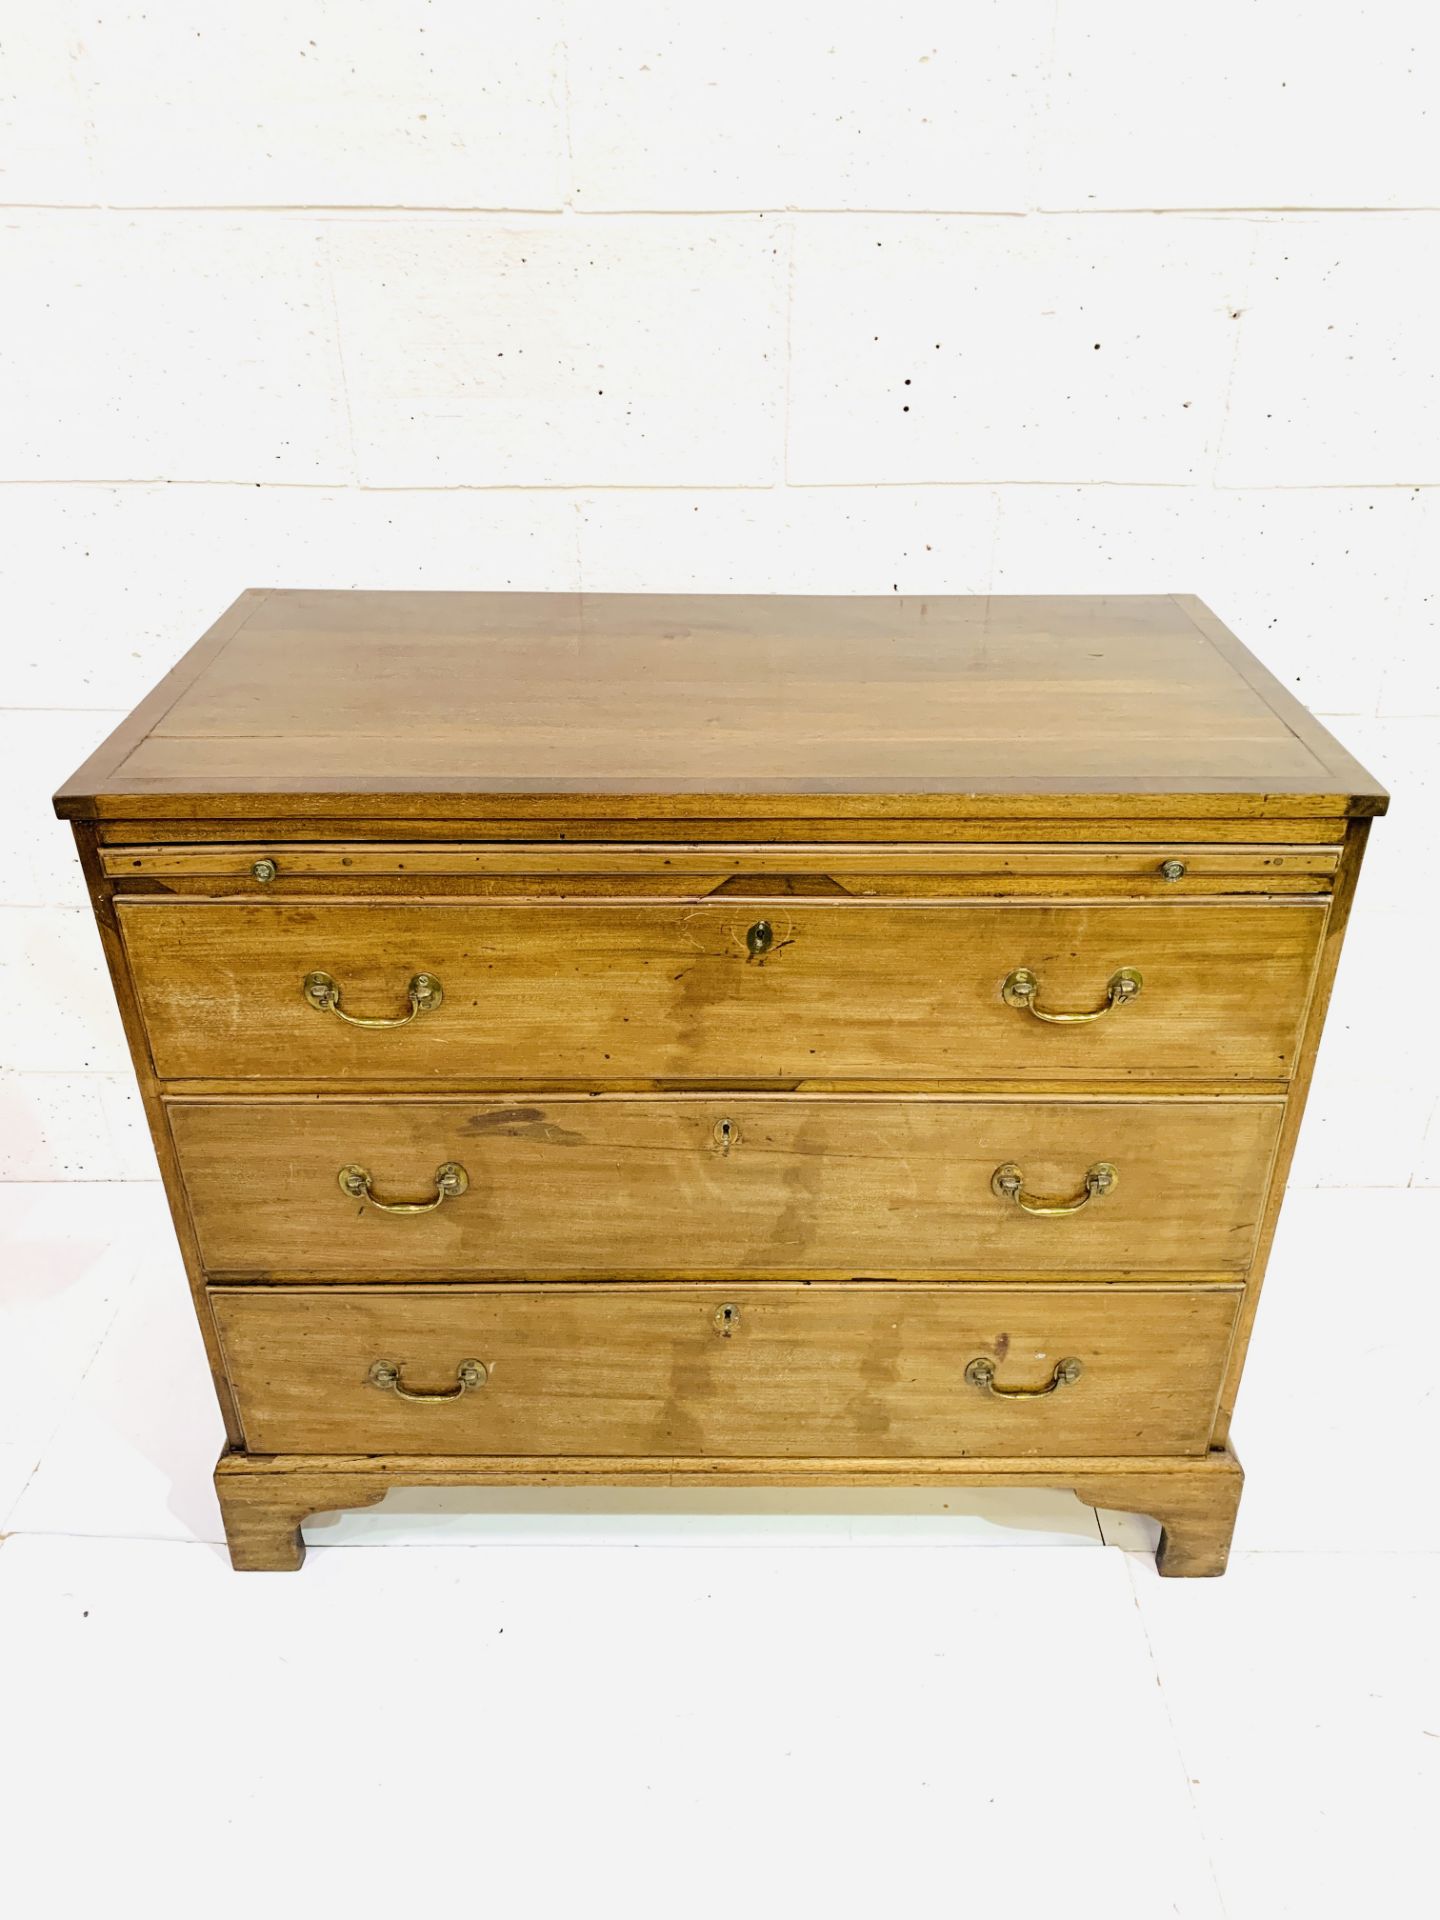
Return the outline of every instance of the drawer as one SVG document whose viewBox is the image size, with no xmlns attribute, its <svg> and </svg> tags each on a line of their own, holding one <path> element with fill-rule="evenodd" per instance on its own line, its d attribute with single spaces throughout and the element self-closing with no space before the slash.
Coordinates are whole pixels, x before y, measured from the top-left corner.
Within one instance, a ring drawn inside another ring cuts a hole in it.
<svg viewBox="0 0 1440 1920">
<path fill-rule="evenodd" d="M 1324 901 L 1134 904 L 898 904 L 777 898 L 699 903 L 440 904 L 124 902 L 117 909 L 157 1072 L 163 1080 L 272 1078 L 323 1084 L 360 1080 L 500 1086 L 534 1083 L 894 1081 L 1034 1077 L 1056 1080 L 1134 1076 L 1281 1079 L 1292 1073 L 1326 911 Z M 1094 1020 L 1051 1022 L 1043 1014 L 1099 1014 Z"/>
<path fill-rule="evenodd" d="M 1283 1106 L 1282 1099 L 1053 1099 L 753 1094 L 748 1096 L 556 1096 L 543 1101 L 435 1099 L 171 1100 L 168 1112 L 203 1259 L 211 1272 L 349 1279 L 757 1273 L 852 1276 L 992 1272 L 1242 1272 L 1249 1263 Z M 437 1168 L 462 1168 L 465 1191 L 442 1194 Z M 372 1202 L 415 1207 L 439 1199 L 424 1212 L 388 1213 Z M 1079 1210 L 1042 1215 L 1025 1210 L 1044 1203 Z"/>
<path fill-rule="evenodd" d="M 353 896 L 360 881 L 369 894 L 539 897 L 605 896 L 701 899 L 716 892 L 932 897 L 983 896 L 992 898 L 1119 895 L 1131 898 L 1329 893 L 1339 866 L 1339 847 L 1318 845 L 1180 843 L 1079 844 L 1083 836 L 1057 844 L 982 841 L 896 842 L 891 822 L 885 833 L 866 843 L 802 845 L 782 830 L 776 842 L 637 845 L 623 842 L 383 842 L 269 842 L 124 845 L 102 847 L 101 869 L 123 894 L 249 899 Z"/>
<path fill-rule="evenodd" d="M 1241 1290 L 1230 1287 L 1178 1289 L 793 1287 L 731 1285 L 707 1289 L 212 1289 L 210 1296 L 250 1452 L 366 1454 L 855 1457 L 1199 1454 L 1207 1448 Z M 1008 1396 L 1049 1384 L 1048 1393 Z"/>
</svg>

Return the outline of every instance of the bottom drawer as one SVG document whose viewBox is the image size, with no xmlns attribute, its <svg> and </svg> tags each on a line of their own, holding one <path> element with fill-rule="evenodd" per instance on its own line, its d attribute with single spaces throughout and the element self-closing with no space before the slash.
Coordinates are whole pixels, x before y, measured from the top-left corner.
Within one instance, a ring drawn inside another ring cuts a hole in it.
<svg viewBox="0 0 1440 1920">
<path fill-rule="evenodd" d="M 894 1284 L 811 1286 L 735 1283 L 728 1287 L 282 1288 L 213 1289 L 210 1294 L 249 1451 L 254 1453 L 852 1457 L 1200 1454 L 1207 1449 L 1241 1288 L 1065 1286 L 906 1288 Z"/>
</svg>

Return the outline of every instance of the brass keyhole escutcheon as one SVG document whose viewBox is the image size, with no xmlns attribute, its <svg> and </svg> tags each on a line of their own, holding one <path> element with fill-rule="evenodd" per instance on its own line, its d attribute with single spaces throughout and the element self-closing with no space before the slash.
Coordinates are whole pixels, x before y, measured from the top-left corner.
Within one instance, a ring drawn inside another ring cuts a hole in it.
<svg viewBox="0 0 1440 1920">
<path fill-rule="evenodd" d="M 712 1132 L 716 1148 L 722 1157 L 728 1155 L 732 1149 L 739 1144 L 740 1132 L 738 1125 L 728 1117 L 722 1117 L 715 1122 Z"/>
<path fill-rule="evenodd" d="M 718 1306 L 714 1315 L 714 1323 L 722 1338 L 729 1338 L 740 1323 L 740 1309 L 730 1302 Z"/>
<path fill-rule="evenodd" d="M 775 936 L 773 926 L 768 920 L 760 920 L 752 925 L 747 931 L 745 938 L 748 951 L 752 957 L 762 957 L 773 948 Z"/>
</svg>

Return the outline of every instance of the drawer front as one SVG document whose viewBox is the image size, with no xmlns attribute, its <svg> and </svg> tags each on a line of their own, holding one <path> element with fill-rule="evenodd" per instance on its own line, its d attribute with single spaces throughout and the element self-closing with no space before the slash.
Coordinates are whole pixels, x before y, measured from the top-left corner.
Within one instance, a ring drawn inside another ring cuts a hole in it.
<svg viewBox="0 0 1440 1920">
<path fill-rule="evenodd" d="M 251 1452 L 904 1458 L 971 1455 L 1166 1455 L 1206 1451 L 1240 1289 L 969 1288 L 965 1289 L 729 1287 L 725 1289 L 536 1290 L 214 1289 L 210 1295 Z M 1013 1390 L 1051 1384 L 1046 1394 L 1008 1398 Z M 413 1401 L 398 1391 L 448 1396 Z"/>
<path fill-rule="evenodd" d="M 537 1082 L 793 1082 L 811 1079 L 930 1081 L 1014 1076 L 1284 1078 L 1292 1072 L 1326 910 L 1324 902 L 922 906 L 771 899 L 690 904 L 447 905 L 123 903 L 117 908 L 158 1074 L 165 1079 L 379 1080 L 500 1086 Z M 1038 1016 L 1103 1010 L 1092 1022 L 1054 1023 Z M 305 992 L 315 973 L 333 983 L 339 1012 L 327 987 Z M 342 1015 L 403 1025 L 353 1026 Z"/>
<path fill-rule="evenodd" d="M 1080 845 L 1084 831 L 1072 823 L 1072 843 L 952 841 L 908 844 L 889 838 L 853 844 L 799 845 L 779 840 L 738 844 L 666 845 L 602 842 L 362 842 L 275 842 L 117 845 L 100 849 L 102 871 L 122 890 L 255 898 L 270 888 L 280 896 L 354 891 L 357 881 L 397 893 L 444 889 L 525 896 L 602 894 L 697 899 L 723 888 L 821 893 L 949 896 L 969 892 L 1004 897 L 1072 888 L 1087 899 L 1108 890 L 1135 897 L 1331 891 L 1339 863 L 1339 848 L 1313 845 L 1183 843 Z"/>
<path fill-rule="evenodd" d="M 851 1276 L 983 1272 L 1243 1272 L 1249 1261 L 1283 1106 L 1282 1100 L 986 1100 L 947 1096 L 570 1096 L 544 1100 L 171 1101 L 169 1114 L 203 1258 L 211 1272 L 346 1278 L 711 1274 L 733 1272 Z M 422 1213 L 390 1213 L 373 1204 L 418 1206 L 441 1195 L 437 1168 L 461 1167 L 466 1185 Z M 1079 1209 L 1049 1216 L 1025 1210 L 1048 1202 Z"/>
</svg>

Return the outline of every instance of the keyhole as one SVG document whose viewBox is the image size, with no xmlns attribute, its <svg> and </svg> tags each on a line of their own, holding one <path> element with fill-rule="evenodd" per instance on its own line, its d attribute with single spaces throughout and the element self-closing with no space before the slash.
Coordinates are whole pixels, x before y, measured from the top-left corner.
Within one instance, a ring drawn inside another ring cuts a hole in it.
<svg viewBox="0 0 1440 1920">
<path fill-rule="evenodd" d="M 714 1322 L 722 1337 L 729 1338 L 740 1323 L 740 1309 L 729 1302 L 717 1308 L 714 1317 Z"/>
<path fill-rule="evenodd" d="M 713 1136 L 721 1156 L 728 1155 L 732 1148 L 738 1144 L 740 1136 L 738 1126 L 727 1116 L 716 1121 L 713 1130 Z"/>
<path fill-rule="evenodd" d="M 762 920 L 749 927 L 746 936 L 746 944 L 751 957 L 760 957 L 770 951 L 774 941 L 774 932 L 771 922 Z"/>
</svg>

